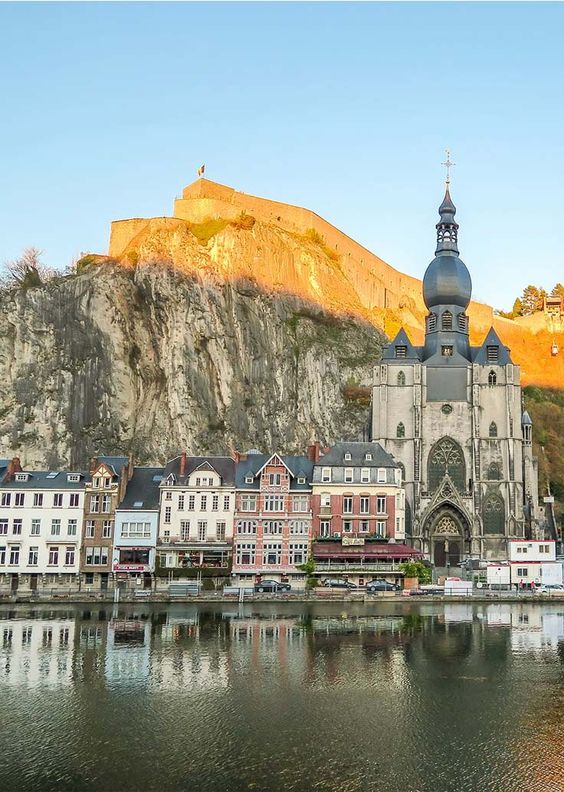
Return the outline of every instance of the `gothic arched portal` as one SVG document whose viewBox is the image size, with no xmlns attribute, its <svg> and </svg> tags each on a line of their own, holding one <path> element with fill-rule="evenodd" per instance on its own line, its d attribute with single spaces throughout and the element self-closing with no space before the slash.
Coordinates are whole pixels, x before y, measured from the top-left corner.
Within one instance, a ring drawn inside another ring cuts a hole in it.
<svg viewBox="0 0 564 792">
<path fill-rule="evenodd" d="M 434 444 L 429 454 L 428 461 L 428 490 L 431 494 L 438 488 L 446 474 L 448 474 L 452 482 L 460 492 L 464 492 L 466 481 L 464 454 L 460 445 L 450 437 L 443 437 Z"/>
<path fill-rule="evenodd" d="M 451 566 L 456 566 L 465 555 L 469 548 L 469 526 L 462 514 L 454 507 L 445 503 L 429 516 L 426 521 L 424 531 L 429 536 L 429 548 L 431 557 L 436 567 L 447 568 Z"/>
</svg>

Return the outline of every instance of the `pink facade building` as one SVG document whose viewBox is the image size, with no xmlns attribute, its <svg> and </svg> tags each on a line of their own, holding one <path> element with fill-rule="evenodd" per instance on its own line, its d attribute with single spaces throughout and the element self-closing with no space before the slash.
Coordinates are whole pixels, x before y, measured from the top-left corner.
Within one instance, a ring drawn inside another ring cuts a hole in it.
<svg viewBox="0 0 564 792">
<path fill-rule="evenodd" d="M 311 481 L 313 462 L 304 456 L 266 455 L 254 451 L 238 457 L 236 468 L 236 500 L 234 525 L 233 576 L 238 584 L 251 586 L 263 579 L 267 579 L 305 585 L 305 574 L 297 568 L 307 560 L 311 549 Z"/>
</svg>

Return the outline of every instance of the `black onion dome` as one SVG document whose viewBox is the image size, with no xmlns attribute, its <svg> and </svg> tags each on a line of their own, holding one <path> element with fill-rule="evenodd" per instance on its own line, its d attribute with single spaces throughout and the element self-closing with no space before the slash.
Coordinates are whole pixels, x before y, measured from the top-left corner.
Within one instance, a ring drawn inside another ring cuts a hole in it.
<svg viewBox="0 0 564 792">
<path fill-rule="evenodd" d="M 434 306 L 443 305 L 455 305 L 463 308 L 467 307 L 471 299 L 472 285 L 470 274 L 464 262 L 457 256 L 443 254 L 438 256 L 429 264 L 423 279 L 423 298 L 428 309 Z"/>
</svg>

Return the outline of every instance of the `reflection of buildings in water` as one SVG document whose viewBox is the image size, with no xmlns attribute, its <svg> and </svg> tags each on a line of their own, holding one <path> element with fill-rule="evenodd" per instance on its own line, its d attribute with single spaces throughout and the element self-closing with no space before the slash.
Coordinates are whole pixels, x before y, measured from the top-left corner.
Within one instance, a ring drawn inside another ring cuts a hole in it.
<svg viewBox="0 0 564 792">
<path fill-rule="evenodd" d="M 564 611 L 545 610 L 537 606 L 517 606 L 512 613 L 511 636 L 511 648 L 514 653 L 537 651 L 548 651 L 552 653 L 558 653 L 560 643 L 564 642 Z"/>
<path fill-rule="evenodd" d="M 148 679 L 150 672 L 149 657 L 150 659 L 151 622 L 134 619 L 113 619 L 108 622 L 105 670 L 106 680 L 110 683 L 125 683 L 130 684 Z"/>
<path fill-rule="evenodd" d="M 470 603 L 445 603 L 443 611 L 443 620 L 445 624 L 456 622 L 472 622 L 474 619 L 474 606 Z"/>
<path fill-rule="evenodd" d="M 41 619 L 31 617 L 19 619 L 0 621 L 0 638 L 2 642 L 0 654 L 0 683 L 10 685 L 53 687 L 69 685 L 72 681 L 73 667 L 73 647 L 75 635 L 75 618 Z"/>
<path fill-rule="evenodd" d="M 197 614 L 190 618 L 171 617 L 160 627 L 160 639 L 154 643 L 151 655 L 151 676 L 154 683 L 169 688 L 180 687 L 185 690 L 211 690 L 227 688 L 229 683 L 229 659 L 227 651 L 220 641 L 221 633 L 212 634 L 211 647 L 206 639 L 206 625 L 201 624 Z"/>
</svg>

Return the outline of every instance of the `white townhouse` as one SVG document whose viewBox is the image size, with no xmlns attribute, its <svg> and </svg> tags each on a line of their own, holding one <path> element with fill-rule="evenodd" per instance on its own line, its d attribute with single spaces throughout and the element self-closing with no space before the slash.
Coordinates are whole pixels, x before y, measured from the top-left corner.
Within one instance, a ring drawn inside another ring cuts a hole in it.
<svg viewBox="0 0 564 792">
<path fill-rule="evenodd" d="M 117 584 L 135 588 L 151 588 L 155 567 L 155 559 L 158 529 L 160 486 L 163 474 L 163 468 L 145 467 L 134 467 L 132 475 L 127 485 L 125 495 L 115 511 L 115 521 L 114 542 L 112 554 L 112 571 L 116 576 Z"/>
<path fill-rule="evenodd" d="M 235 504 L 235 460 L 228 456 L 188 456 L 185 452 L 169 462 L 165 468 L 161 485 L 158 545 L 159 564 L 156 571 L 162 575 L 177 575 L 179 570 L 215 570 L 218 576 L 227 576 L 231 570 L 232 541 Z"/>
<path fill-rule="evenodd" d="M 17 456 L 0 471 L 0 590 L 31 591 L 61 587 L 78 586 L 80 544 L 83 518 L 85 481 L 88 475 L 83 472 L 53 471 L 24 471 Z"/>
</svg>

